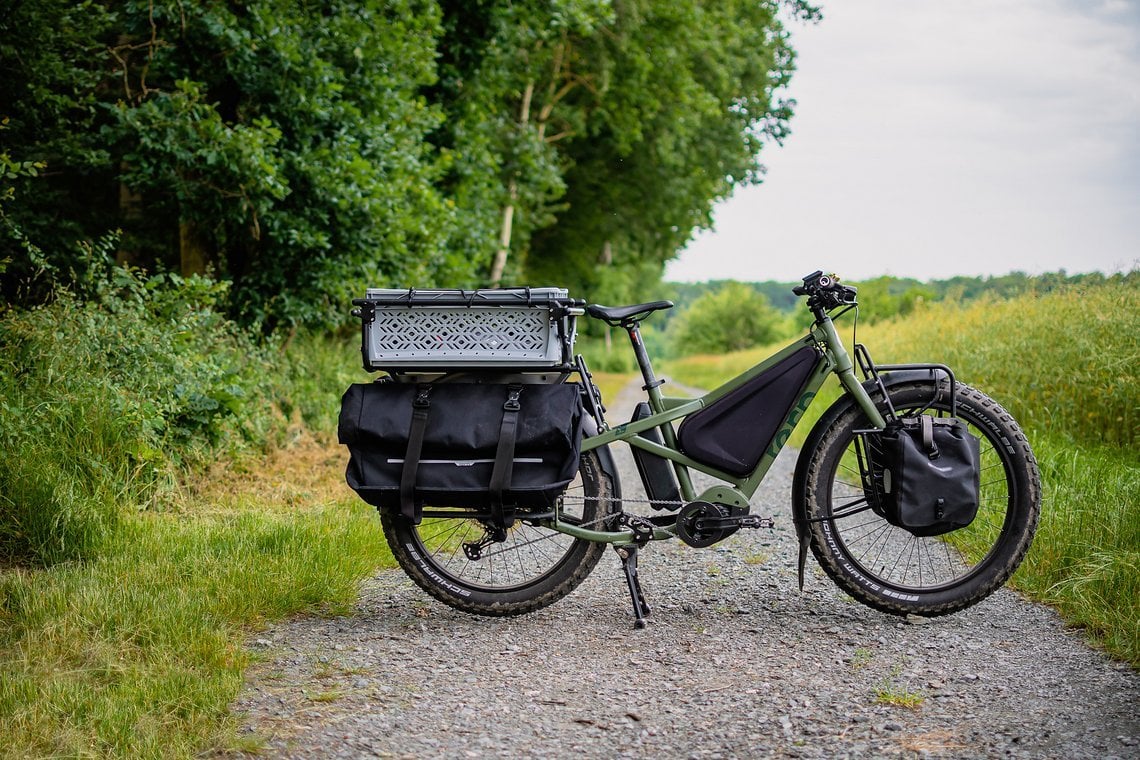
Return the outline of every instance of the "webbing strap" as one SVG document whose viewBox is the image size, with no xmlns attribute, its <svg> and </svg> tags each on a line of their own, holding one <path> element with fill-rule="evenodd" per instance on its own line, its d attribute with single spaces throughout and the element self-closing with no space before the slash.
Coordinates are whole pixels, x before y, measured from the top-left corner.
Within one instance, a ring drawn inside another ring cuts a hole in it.
<svg viewBox="0 0 1140 760">
<path fill-rule="evenodd" d="M 489 486 L 492 523 L 498 534 L 496 540 L 504 540 L 506 524 L 503 494 L 509 488 L 513 471 L 515 445 L 517 434 L 518 415 L 520 410 L 519 398 L 522 390 L 522 385 L 508 385 L 508 398 L 503 407 L 503 415 L 493 469 Z"/>
<path fill-rule="evenodd" d="M 400 505 L 401 515 L 417 524 L 421 522 L 422 514 L 417 508 L 414 491 L 430 404 L 431 385 L 423 385 L 417 391 L 413 404 L 412 420 L 409 430 L 408 445 L 404 460 L 400 483 Z"/>
<path fill-rule="evenodd" d="M 933 430 L 933 418 L 928 415 L 920 415 L 921 432 L 923 445 L 928 457 L 933 460 L 939 457 L 940 453 L 938 448 L 934 441 Z"/>
</svg>

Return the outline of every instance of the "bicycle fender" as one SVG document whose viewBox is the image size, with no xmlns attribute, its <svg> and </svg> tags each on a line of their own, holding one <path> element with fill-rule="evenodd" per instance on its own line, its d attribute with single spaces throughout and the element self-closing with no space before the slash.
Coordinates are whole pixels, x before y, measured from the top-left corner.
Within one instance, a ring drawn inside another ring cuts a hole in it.
<svg viewBox="0 0 1140 760">
<path fill-rule="evenodd" d="M 820 439 L 836 417 L 856 402 L 848 395 L 844 394 L 825 411 L 810 432 L 799 452 L 793 480 L 792 493 L 792 508 L 793 520 L 799 541 L 798 570 L 799 591 L 803 591 L 804 569 L 810 538 L 807 528 L 806 483 L 806 471 L 810 455 L 818 445 Z M 886 389 L 907 383 L 922 382 L 931 383 L 933 379 L 930 371 L 923 369 L 883 372 L 880 377 Z M 878 394 L 878 384 L 872 379 L 868 379 L 861 384 L 874 399 Z"/>
<path fill-rule="evenodd" d="M 612 486 L 612 498 L 620 500 L 622 498 L 619 471 L 615 460 L 608 446 L 601 446 L 593 450 L 597 454 L 599 463 L 603 472 L 609 479 Z M 596 421 L 590 415 L 584 415 L 582 419 L 583 435 L 588 437 L 599 434 Z"/>
</svg>

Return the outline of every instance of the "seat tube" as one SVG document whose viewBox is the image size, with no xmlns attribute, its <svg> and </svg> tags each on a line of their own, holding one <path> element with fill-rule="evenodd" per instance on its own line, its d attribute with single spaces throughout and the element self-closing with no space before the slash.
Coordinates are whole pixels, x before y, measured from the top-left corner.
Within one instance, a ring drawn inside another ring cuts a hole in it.
<svg viewBox="0 0 1140 760">
<path fill-rule="evenodd" d="M 660 389 L 664 381 L 656 379 L 651 362 L 641 337 L 638 324 L 634 322 L 626 327 L 644 382 L 643 389 L 647 392 L 651 411 L 657 413 L 663 411 L 662 394 Z M 695 491 L 688 470 L 674 461 L 673 465 L 682 496 L 686 500 L 693 500 Z M 677 450 L 678 446 L 676 434 L 672 424 L 667 422 L 659 428 L 668 447 Z"/>
</svg>

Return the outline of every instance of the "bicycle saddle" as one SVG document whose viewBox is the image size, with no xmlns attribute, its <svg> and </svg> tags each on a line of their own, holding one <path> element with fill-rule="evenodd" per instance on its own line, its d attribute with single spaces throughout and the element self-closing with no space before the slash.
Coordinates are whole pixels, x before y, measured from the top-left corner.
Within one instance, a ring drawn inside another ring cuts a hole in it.
<svg viewBox="0 0 1140 760">
<path fill-rule="evenodd" d="M 587 306 L 586 310 L 589 316 L 600 319 L 614 326 L 618 326 L 639 322 L 654 311 L 672 308 L 674 304 L 670 301 L 663 300 L 646 303 L 625 306 L 609 307 L 593 304 Z"/>
</svg>

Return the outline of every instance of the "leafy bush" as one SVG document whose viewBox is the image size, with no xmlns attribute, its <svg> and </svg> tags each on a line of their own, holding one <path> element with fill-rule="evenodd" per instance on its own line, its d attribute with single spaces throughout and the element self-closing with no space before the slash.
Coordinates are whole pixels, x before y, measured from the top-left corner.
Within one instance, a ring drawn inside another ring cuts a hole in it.
<svg viewBox="0 0 1140 760">
<path fill-rule="evenodd" d="M 742 350 L 773 341 L 784 334 L 785 319 L 770 303 L 767 298 L 743 283 L 728 282 L 718 291 L 704 294 L 674 319 L 670 326 L 673 338 L 674 353 L 681 355 L 701 353 L 719 353 Z"/>
<path fill-rule="evenodd" d="M 27 311 L 12 310 L 0 315 L 0 508 L 0 559 L 49 563 L 92 556 L 117 524 L 121 509 L 154 503 L 160 485 L 174 481 L 178 468 L 208 461 L 219 448 L 263 440 L 272 422 L 264 367 L 273 356 L 214 309 L 225 294 L 225 286 L 199 277 L 145 276 L 136 271 L 101 264 L 93 266 L 74 292 L 58 292 L 50 304 Z"/>
<path fill-rule="evenodd" d="M 352 333 L 340 332 L 332 334 L 308 333 L 299 335 L 278 359 L 274 378 L 273 399 L 288 420 L 302 424 L 311 431 L 331 437 L 335 434 L 341 396 L 350 383 L 370 381 L 374 376 L 367 373 L 361 368 L 360 335 L 358 330 Z"/>
</svg>

